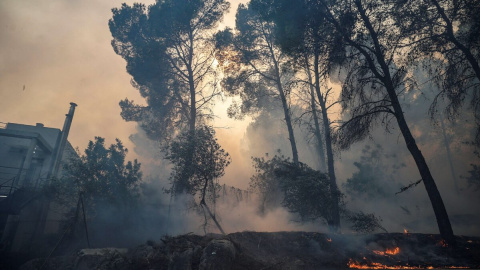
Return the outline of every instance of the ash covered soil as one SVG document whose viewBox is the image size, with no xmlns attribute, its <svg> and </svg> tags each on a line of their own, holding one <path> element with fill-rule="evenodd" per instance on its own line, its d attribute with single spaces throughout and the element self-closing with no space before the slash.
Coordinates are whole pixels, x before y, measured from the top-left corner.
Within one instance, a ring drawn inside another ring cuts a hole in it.
<svg viewBox="0 0 480 270">
<path fill-rule="evenodd" d="M 352 268 L 389 269 L 399 268 L 412 269 L 437 268 L 480 268 L 480 237 L 457 236 L 457 244 L 455 248 L 445 245 L 440 236 L 433 234 L 402 234 L 398 233 L 363 235 L 341 235 L 306 232 L 237 232 L 225 236 L 212 234 L 204 236 L 190 234 L 173 237 L 165 237 L 157 243 L 151 242 L 129 249 L 110 248 L 81 250 L 69 256 L 52 257 L 48 260 L 36 259 L 28 262 L 19 269 L 73 269 L 77 270 L 90 269 L 204 269 L 238 270 L 245 269 L 344 269 Z"/>
</svg>

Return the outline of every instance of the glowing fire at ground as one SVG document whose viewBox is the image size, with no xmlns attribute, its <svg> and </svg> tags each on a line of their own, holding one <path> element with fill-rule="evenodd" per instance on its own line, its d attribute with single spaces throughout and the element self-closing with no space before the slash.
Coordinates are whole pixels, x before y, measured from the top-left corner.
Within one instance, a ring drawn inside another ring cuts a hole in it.
<svg viewBox="0 0 480 270">
<path fill-rule="evenodd" d="M 438 244 L 440 246 L 444 247 L 448 247 L 448 245 L 446 241 L 442 239 Z"/>
<path fill-rule="evenodd" d="M 440 267 L 436 268 L 432 266 L 424 267 L 426 266 L 419 266 L 399 265 L 395 265 L 391 266 L 382 264 L 381 263 L 371 262 L 367 264 L 362 264 L 358 262 L 351 259 L 350 259 L 348 263 L 348 267 L 350 268 L 359 269 L 446 269 L 444 268 L 451 269 L 468 269 L 468 267 L 458 266 L 448 266 Z"/>
<path fill-rule="evenodd" d="M 400 251 L 399 247 L 394 247 L 396 248 L 388 249 L 388 247 L 385 251 L 373 250 L 373 254 L 374 253 L 378 255 L 397 255 Z"/>
<path fill-rule="evenodd" d="M 385 265 L 380 263 L 372 262 L 368 264 L 361 264 L 358 262 L 351 259 L 350 258 L 348 265 L 349 268 L 362 269 L 423 269 L 423 267 L 407 266 L 391 266 Z"/>
</svg>

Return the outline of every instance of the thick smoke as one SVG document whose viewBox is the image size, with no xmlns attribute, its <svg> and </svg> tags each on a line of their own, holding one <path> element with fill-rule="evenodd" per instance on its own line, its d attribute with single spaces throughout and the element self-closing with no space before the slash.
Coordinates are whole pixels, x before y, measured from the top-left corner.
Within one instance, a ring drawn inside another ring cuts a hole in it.
<svg viewBox="0 0 480 270">
<path fill-rule="evenodd" d="M 407 92 L 402 100 L 407 121 L 419 147 L 425 157 L 444 201 L 455 234 L 464 235 L 479 235 L 480 231 L 476 225 L 480 220 L 479 195 L 468 184 L 465 178 L 471 168 L 470 163 L 479 163 L 473 152 L 475 149 L 467 143 L 473 140 L 474 132 L 474 123 L 470 112 L 467 107 L 455 119 L 448 119 L 443 113 L 444 104 L 439 104 L 437 112 L 433 121 L 429 115 L 429 107 L 435 96 L 435 85 L 425 83 L 418 89 Z M 340 159 L 336 162 L 338 179 L 344 184 L 346 180 L 352 177 L 352 173 L 358 172 L 358 168 L 354 166 L 354 162 L 360 162 L 365 146 L 374 148 L 377 144 L 382 147 L 381 158 L 382 166 L 377 166 L 378 170 L 372 178 L 381 179 L 380 183 L 385 190 L 389 190 L 387 196 L 379 196 L 370 199 L 347 197 L 350 207 L 355 209 L 374 213 L 382 218 L 384 227 L 390 231 L 401 231 L 405 228 L 412 232 L 438 233 L 435 217 L 428 196 L 422 183 L 402 193 L 395 195 L 399 191 L 385 188 L 395 186 L 404 186 L 417 181 L 421 178 L 412 157 L 408 151 L 396 123 L 392 122 L 388 133 L 380 124 L 372 133 L 370 139 L 354 145 L 347 151 L 340 153 Z M 447 155 L 445 136 L 451 153 L 451 158 L 455 176 L 453 178 Z M 442 125 L 442 120 L 445 133 L 444 137 Z M 418 77 L 423 75 L 420 71 Z"/>
<path fill-rule="evenodd" d="M 339 187 L 345 195 L 346 206 L 348 210 L 375 214 L 382 219 L 382 226 L 390 232 L 402 232 L 405 228 L 410 232 L 439 233 L 429 199 L 422 183 L 398 194 L 401 188 L 420 179 L 417 169 L 395 124 L 391 123 L 389 133 L 380 125 L 373 131 L 370 138 L 354 145 L 347 151 L 337 152 L 335 164 Z M 279 151 L 288 157 L 291 151 L 281 112 L 271 111 L 259 115 L 247 125 L 243 122 L 238 125 L 244 127 L 243 137 L 238 140 L 236 129 L 217 128 L 217 136 L 221 145 L 232 157 L 232 163 L 219 183 L 226 192 L 221 192 L 214 208 L 217 216 L 224 229 L 228 233 L 239 231 L 281 231 L 302 230 L 327 232 L 327 227 L 320 222 L 306 224 L 296 223 L 296 216 L 290 213 L 282 206 L 260 213 L 258 195 L 247 192 L 249 179 L 254 172 L 250 157 L 271 157 Z M 467 111 L 454 120 L 444 119 L 432 122 L 428 115 L 428 108 L 432 98 L 431 90 L 423 88 L 423 91 L 410 91 L 404 98 L 406 116 L 418 144 L 425 156 L 441 193 L 452 223 L 455 233 L 461 235 L 480 235 L 478 228 L 479 216 L 479 204 L 478 193 L 469 187 L 465 177 L 471 168 L 469 164 L 475 161 L 472 147 L 465 143 L 471 140 L 473 133 L 473 126 Z M 202 213 L 195 209 L 187 197 L 178 199 L 174 203 L 164 190 L 169 188 L 170 165 L 162 159 L 162 155 L 157 144 L 147 138 L 140 128 L 137 133 L 130 137 L 135 146 L 135 152 L 141 157 L 143 169 L 147 176 L 143 188 L 143 208 L 138 215 L 142 216 L 134 227 L 136 232 L 129 236 L 139 242 L 160 237 L 166 234 L 218 232 L 212 221 L 205 228 Z M 314 167 L 317 161 L 313 147 L 305 140 L 308 136 L 301 127 L 296 126 L 295 132 L 300 155 L 300 160 Z M 352 192 L 347 189 L 347 181 L 362 180 L 362 175 L 372 190 L 368 192 Z M 440 121 L 444 121 L 445 131 L 450 149 L 457 182 L 457 193 L 446 153 L 446 145 Z M 369 174 L 360 174 L 359 167 L 369 165 Z M 349 232 L 349 223 L 343 220 L 342 232 Z M 235 122 L 229 122 L 230 127 L 235 127 Z"/>
</svg>

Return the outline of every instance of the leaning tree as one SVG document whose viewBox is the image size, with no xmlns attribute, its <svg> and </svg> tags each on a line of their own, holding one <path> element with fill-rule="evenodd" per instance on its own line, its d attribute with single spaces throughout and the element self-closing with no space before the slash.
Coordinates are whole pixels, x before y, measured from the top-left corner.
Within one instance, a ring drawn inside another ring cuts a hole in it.
<svg viewBox="0 0 480 270">
<path fill-rule="evenodd" d="M 388 125 L 392 119 L 397 123 L 407 147 L 413 158 L 420 174 L 431 202 L 436 218 L 440 233 L 448 243 L 454 244 L 455 240 L 451 224 L 441 196 L 426 161 L 417 144 L 407 123 L 399 97 L 403 94 L 408 85 L 407 68 L 398 61 L 402 56 L 403 51 L 399 49 L 399 45 L 406 37 L 406 33 L 397 25 L 393 23 L 392 12 L 395 3 L 373 0 L 338 1 L 334 2 L 320 0 L 316 1 L 322 8 L 322 14 L 332 26 L 342 42 L 337 46 L 344 46 L 345 53 L 340 61 L 347 71 L 347 75 L 343 83 L 342 92 L 343 110 L 352 117 L 343 124 L 339 131 L 338 139 L 340 147 L 347 148 L 353 143 L 363 139 L 368 135 L 373 127 L 378 124 Z"/>
</svg>

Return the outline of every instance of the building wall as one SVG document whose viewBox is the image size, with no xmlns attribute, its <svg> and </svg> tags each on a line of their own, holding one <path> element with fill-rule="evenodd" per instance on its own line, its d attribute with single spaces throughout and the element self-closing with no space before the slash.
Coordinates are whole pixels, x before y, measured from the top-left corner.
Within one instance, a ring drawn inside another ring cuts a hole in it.
<svg viewBox="0 0 480 270">
<path fill-rule="evenodd" d="M 12 200 L 16 202 L 21 201 L 25 205 L 19 213 L 9 213 L 1 210 L 10 209 L 3 200 L 7 198 L 0 198 L 0 237 L 1 248 L 16 252 L 29 252 L 33 242 L 47 233 L 58 233 L 63 216 L 60 211 L 61 207 L 52 205 L 49 198 L 40 195 L 41 187 L 47 183 L 53 172 L 54 150 L 61 135 L 60 129 L 43 127 L 43 125 L 32 126 L 8 123 L 5 129 L 15 131 L 19 134 L 35 134 L 42 139 L 20 138 L 0 135 L 0 184 L 5 183 L 0 189 L 0 196 L 10 195 L 13 199 L 12 193 L 21 189 L 29 192 L 22 200 Z M 78 157 L 72 146 L 68 142 L 61 156 L 63 164 L 73 157 Z M 52 151 L 43 148 L 39 139 Z"/>
</svg>

